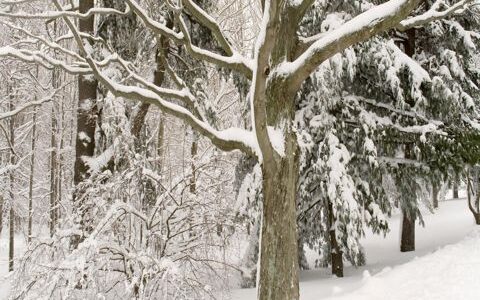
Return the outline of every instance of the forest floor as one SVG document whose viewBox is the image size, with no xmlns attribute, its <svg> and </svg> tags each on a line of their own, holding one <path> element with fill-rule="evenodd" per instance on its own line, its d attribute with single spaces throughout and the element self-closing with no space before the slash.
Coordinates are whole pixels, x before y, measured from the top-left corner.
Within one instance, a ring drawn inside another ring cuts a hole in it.
<svg viewBox="0 0 480 300">
<path fill-rule="evenodd" d="M 366 251 L 367 265 L 357 268 L 349 266 L 345 268 L 345 278 L 337 278 L 332 276 L 328 269 L 320 269 L 301 272 L 300 287 L 300 300 L 407 300 L 448 300 L 452 299 L 473 300 L 480 300 L 480 226 L 474 225 L 473 217 L 468 209 L 466 199 L 457 199 L 440 202 L 440 208 L 433 214 L 424 211 L 425 228 L 417 225 L 416 238 L 416 251 L 402 254 L 399 250 L 399 231 L 401 219 L 399 215 L 393 216 L 390 222 L 391 230 L 386 237 L 371 234 L 367 234 L 363 242 Z M 233 291 L 232 300 L 255 300 L 256 289 L 242 289 Z M 312 251 L 306 255 L 312 267 L 316 257 Z"/>
<path fill-rule="evenodd" d="M 424 211 L 425 227 L 417 226 L 416 237 L 416 252 L 399 253 L 399 226 L 400 216 L 394 215 L 390 221 L 391 230 L 386 237 L 368 234 L 363 241 L 366 252 L 367 265 L 359 268 L 345 266 L 345 278 L 336 278 L 326 269 L 302 271 L 300 287 L 301 300 L 382 300 L 386 299 L 399 300 L 407 299 L 414 300 L 480 299 L 480 226 L 475 226 L 465 199 L 457 199 L 440 202 L 440 208 L 433 214 Z M 11 277 L 8 273 L 8 230 L 3 230 L 0 240 L 0 300 L 7 299 Z M 256 289 L 233 290 L 232 300 L 256 300 Z M 16 237 L 16 258 L 25 250 L 25 241 L 22 234 Z M 314 252 L 308 251 L 307 257 L 312 267 L 317 257 Z"/>
<path fill-rule="evenodd" d="M 8 299 L 6 298 L 10 290 L 10 283 L 11 275 L 8 271 L 8 253 L 9 249 L 8 230 L 8 226 L 4 226 L 2 232 L 0 236 L 0 300 Z M 15 234 L 15 258 L 19 258 L 25 250 L 26 246 L 26 242 L 24 236 L 20 234 Z"/>
</svg>

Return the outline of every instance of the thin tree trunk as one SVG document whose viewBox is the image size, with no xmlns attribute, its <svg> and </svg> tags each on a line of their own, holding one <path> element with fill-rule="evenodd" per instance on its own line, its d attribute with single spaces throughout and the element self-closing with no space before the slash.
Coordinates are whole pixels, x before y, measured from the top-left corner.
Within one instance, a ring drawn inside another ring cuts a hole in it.
<svg viewBox="0 0 480 300">
<path fill-rule="evenodd" d="M 159 126 L 157 135 L 156 148 L 156 162 L 157 170 L 160 174 L 162 172 L 164 165 L 164 161 L 163 163 L 164 158 L 165 148 L 165 136 L 164 138 L 165 130 L 165 126 L 164 115 L 160 113 L 159 120 Z"/>
<path fill-rule="evenodd" d="M 296 214 L 296 186 L 298 178 L 298 156 L 295 134 L 288 134 L 286 138 L 285 157 L 277 158 L 275 162 L 264 162 L 262 166 L 263 176 L 263 193 L 264 197 L 263 206 L 262 228 L 260 250 L 260 274 L 258 291 L 260 300 L 295 299 L 299 298 L 298 276 L 299 272 L 298 261 L 298 256 Z"/>
<path fill-rule="evenodd" d="M 57 157 L 57 144 L 56 140 L 57 128 L 56 112 L 54 108 L 55 103 L 52 103 L 51 118 L 50 146 L 51 150 L 50 155 L 50 207 L 49 211 L 50 219 L 49 224 L 50 236 L 54 235 L 56 219 L 55 217 L 56 203 L 57 188 L 56 187 L 57 179 L 56 181 Z M 53 76 L 52 81 L 55 81 L 56 76 Z"/>
<path fill-rule="evenodd" d="M 14 269 L 14 251 L 15 243 L 14 239 L 15 227 L 15 215 L 14 211 L 13 202 L 14 198 L 13 197 L 13 192 L 11 195 L 11 201 L 12 201 L 9 213 L 9 272 L 12 272 Z M 13 175 L 11 175 L 11 180 L 13 179 Z M 11 189 L 13 189 L 13 185 L 12 183 Z"/>
<path fill-rule="evenodd" d="M 402 219 L 401 244 L 400 251 L 403 252 L 407 252 L 414 251 L 415 249 L 415 219 L 410 217 L 408 212 L 404 210 L 402 210 Z"/>
<path fill-rule="evenodd" d="M 10 188 L 9 193 L 10 198 L 9 219 L 9 272 L 12 272 L 14 268 L 14 252 L 15 242 L 14 238 L 15 230 L 15 217 L 14 204 L 15 200 L 14 195 L 14 183 L 15 179 L 14 174 L 14 170 L 9 171 Z M 15 144 L 15 116 L 10 117 L 10 146 L 12 147 L 10 153 L 10 164 L 13 166 L 16 162 L 14 150 Z M 10 111 L 14 111 L 15 107 L 13 101 L 13 97 L 14 96 L 10 95 L 10 99 L 9 106 Z"/>
<path fill-rule="evenodd" d="M 404 207 L 409 205 L 403 205 L 402 210 L 402 216 L 401 239 L 400 252 L 407 252 L 415 250 L 415 225 L 416 215 L 413 211 L 409 211 Z M 405 52 L 409 57 L 413 57 L 415 53 L 416 41 L 416 34 L 415 29 L 407 30 L 407 39 L 405 42 Z M 415 159 L 414 148 L 414 144 L 405 144 L 405 159 Z M 416 190 L 411 190 L 409 195 L 403 195 L 403 197 L 408 197 L 407 201 L 417 201 L 416 196 Z M 413 100 L 406 100 L 411 107 L 415 106 Z M 416 179 L 410 178 L 404 178 L 401 180 L 411 181 Z M 414 184 L 409 184 L 409 186 L 414 186 Z"/>
<path fill-rule="evenodd" d="M 343 254 L 340 248 L 338 243 L 334 226 L 335 222 L 334 214 L 333 210 L 333 206 L 331 202 L 329 202 L 328 207 L 328 212 L 329 216 L 328 217 L 329 221 L 328 223 L 329 229 L 331 256 L 331 262 L 332 274 L 338 277 L 343 277 Z"/>
<path fill-rule="evenodd" d="M 30 243 L 32 238 L 32 233 L 33 211 L 33 190 L 35 163 L 36 134 L 36 130 L 37 124 L 36 125 L 37 113 L 37 109 L 35 108 L 33 116 L 33 124 L 31 142 L 31 146 L 30 169 L 29 181 L 28 212 L 28 231 L 27 229 L 28 234 L 27 239 L 28 243 Z"/>
<path fill-rule="evenodd" d="M 4 199 L 2 195 L 0 193 L 0 235 L 1 235 L 3 228 L 3 215 L 4 203 Z"/>
<path fill-rule="evenodd" d="M 63 191 L 62 187 L 63 171 L 63 156 L 62 152 L 64 148 L 65 140 L 65 135 L 64 137 L 65 129 L 65 115 L 64 102 L 65 98 L 62 96 L 60 109 L 61 119 L 60 125 L 58 127 L 58 135 L 60 139 L 60 143 L 58 148 L 57 163 L 57 181 L 56 185 L 57 189 L 57 194 L 55 206 L 56 207 L 55 212 L 55 218 L 58 225 L 60 217 L 60 202 L 62 198 Z M 64 81 L 66 80 L 65 73 L 64 75 Z"/>
<path fill-rule="evenodd" d="M 456 175 L 455 178 L 452 182 L 453 196 L 454 199 L 458 199 L 459 197 L 458 183 L 458 179 Z"/>
<path fill-rule="evenodd" d="M 471 176 L 473 172 L 474 176 L 474 180 L 478 180 L 476 172 L 469 171 L 467 174 L 467 198 L 469 209 L 472 213 L 475 220 L 476 225 L 480 225 L 480 197 L 478 189 L 475 192 L 474 187 L 474 186 L 478 186 L 478 182 L 477 185 L 473 185 L 471 181 Z M 473 195 L 473 200 L 472 198 Z"/>
<path fill-rule="evenodd" d="M 193 132 L 193 139 L 191 147 L 191 169 L 192 173 L 190 183 L 190 192 L 193 194 L 197 193 L 196 192 L 196 169 L 195 164 L 194 162 L 198 152 L 198 134 L 195 132 Z"/>
<path fill-rule="evenodd" d="M 89 208 L 85 206 L 84 192 L 80 184 L 89 178 L 89 168 L 86 162 L 85 157 L 94 157 L 95 145 L 96 113 L 97 81 L 90 76 L 78 76 L 78 100 L 77 123 L 77 128 L 75 152 L 74 177 L 74 184 L 75 188 L 73 200 L 75 209 L 80 218 L 80 229 L 82 232 L 82 236 L 77 236 L 72 239 L 72 247 L 77 248 L 78 244 L 84 239 L 86 234 L 91 231 L 91 226 L 89 218 Z M 87 18 L 79 18 L 79 28 L 80 32 L 94 35 L 94 15 Z M 79 2 L 79 13 L 85 13 L 90 9 L 94 7 L 94 0 L 83 0 Z"/>
<path fill-rule="evenodd" d="M 439 188 L 438 183 L 434 183 L 436 182 L 432 183 L 432 200 L 433 206 L 435 209 L 439 207 Z"/>
</svg>

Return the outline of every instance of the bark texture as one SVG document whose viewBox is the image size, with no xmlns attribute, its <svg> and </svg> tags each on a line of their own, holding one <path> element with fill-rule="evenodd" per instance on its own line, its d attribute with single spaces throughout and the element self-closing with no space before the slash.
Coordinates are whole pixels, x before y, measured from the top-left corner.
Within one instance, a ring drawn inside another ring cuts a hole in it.
<svg viewBox="0 0 480 300">
<path fill-rule="evenodd" d="M 80 216 L 80 228 L 83 232 L 82 236 L 75 237 L 72 241 L 72 245 L 75 249 L 90 229 L 89 227 L 88 210 L 84 205 L 85 201 L 81 185 L 81 183 L 89 177 L 89 167 L 84 158 L 94 157 L 95 145 L 95 135 L 97 112 L 96 104 L 97 92 L 97 80 L 90 76 L 78 76 L 78 93 L 77 130 L 75 152 L 74 177 L 74 184 L 75 188 L 73 202 L 74 200 L 74 206 Z M 79 30 L 84 33 L 94 34 L 94 17 L 93 16 L 83 19 L 79 19 Z M 94 0 L 83 0 L 79 2 L 79 12 L 84 13 L 94 6 Z"/>
<path fill-rule="evenodd" d="M 50 220 L 49 224 L 50 236 L 54 235 L 56 221 L 57 187 L 57 151 L 57 143 L 56 139 L 57 131 L 57 122 L 55 109 L 54 106 L 56 105 L 52 102 L 51 119 L 50 146 L 52 150 L 50 153 Z M 52 81 L 54 83 L 56 76 L 53 76 Z"/>
<path fill-rule="evenodd" d="M 403 252 L 407 252 L 414 251 L 415 249 L 415 218 L 412 218 L 407 211 L 403 210 L 402 211 L 402 217 L 401 240 L 401 244 L 400 251 Z"/>
<path fill-rule="evenodd" d="M 435 209 L 439 207 L 439 188 L 438 184 L 434 182 L 433 184 L 432 182 L 432 202 L 433 206 Z"/>
<path fill-rule="evenodd" d="M 473 170 L 470 170 L 468 175 L 467 182 L 467 197 L 469 209 L 473 215 L 476 225 L 480 225 L 480 201 L 479 180 L 478 171 L 474 167 Z"/>
<path fill-rule="evenodd" d="M 15 182 L 14 169 L 9 172 L 10 187 L 9 194 L 10 198 L 9 217 L 9 258 L 8 267 L 10 273 L 14 270 L 14 255 L 15 241 L 14 237 L 15 231 L 15 194 L 14 190 L 15 186 Z M 15 121 L 16 117 L 12 116 L 9 123 L 10 127 L 10 165 L 14 166 L 16 162 L 16 156 L 14 151 L 15 143 Z M 9 108 L 11 112 L 15 109 L 13 96 L 10 95 Z M 6 90 L 9 90 L 8 86 Z"/>
<path fill-rule="evenodd" d="M 0 195 L 0 234 L 2 233 L 3 227 L 3 215 L 4 203 L 4 199 L 2 195 Z"/>
<path fill-rule="evenodd" d="M 298 256 L 296 222 L 296 186 L 298 174 L 298 158 L 295 154 L 296 147 L 291 147 L 297 143 L 291 138 L 290 145 L 287 156 L 279 161 L 277 165 L 271 169 L 264 167 L 263 191 L 264 195 L 262 227 L 260 250 L 260 276 L 258 289 L 259 293 L 259 299 L 263 300 L 284 299 L 299 299 L 298 276 Z"/>
<path fill-rule="evenodd" d="M 33 124 L 31 142 L 31 147 L 30 168 L 29 182 L 28 203 L 28 223 L 27 242 L 30 243 L 32 238 L 32 234 L 33 212 L 33 185 L 34 181 L 35 161 L 36 134 L 36 130 L 37 124 L 36 120 L 37 118 L 37 110 L 35 109 L 33 117 Z"/>
<path fill-rule="evenodd" d="M 332 274 L 338 277 L 343 277 L 343 254 L 340 248 L 337 240 L 336 233 L 334 228 L 335 220 L 333 209 L 333 205 L 330 201 L 328 206 L 329 218 L 329 224 L 328 222 L 330 239 L 331 253 L 331 264 Z"/>
<path fill-rule="evenodd" d="M 416 212 L 412 212 L 412 206 L 416 206 L 416 190 L 411 190 L 409 195 L 402 195 L 407 199 L 403 201 L 411 202 L 403 205 L 402 212 L 401 242 L 400 249 L 401 252 L 409 252 L 415 250 L 415 228 Z M 412 58 L 415 55 L 416 39 L 416 34 L 415 29 L 410 29 L 406 31 L 407 38 L 404 42 L 405 54 Z M 405 144 L 405 159 L 415 159 L 414 146 L 413 144 Z M 402 180 L 407 181 L 407 186 L 414 188 L 415 187 L 414 178 L 403 178 Z M 413 99 L 407 99 L 407 103 L 413 108 L 415 104 Z M 409 206 L 409 210 L 405 208 Z"/>
<path fill-rule="evenodd" d="M 453 197 L 454 199 L 458 199 L 459 197 L 458 185 L 458 181 L 456 178 L 454 181 L 453 179 L 452 185 L 453 193 Z"/>
</svg>

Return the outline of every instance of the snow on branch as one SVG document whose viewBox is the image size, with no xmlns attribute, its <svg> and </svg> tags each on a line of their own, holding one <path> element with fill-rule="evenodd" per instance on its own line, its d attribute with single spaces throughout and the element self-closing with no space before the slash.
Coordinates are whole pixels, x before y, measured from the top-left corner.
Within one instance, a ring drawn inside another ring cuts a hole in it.
<svg viewBox="0 0 480 300">
<path fill-rule="evenodd" d="M 233 49 L 221 32 L 217 23 L 201 9 L 197 7 L 187 5 L 187 9 L 190 8 L 190 13 L 196 12 L 196 16 L 199 18 L 199 22 L 203 24 L 212 31 L 215 37 L 223 47 L 226 47 L 226 52 L 228 56 L 221 55 L 193 45 L 187 31 L 183 30 L 178 33 L 169 28 L 164 24 L 156 21 L 149 17 L 147 13 L 136 1 L 130 0 L 126 0 L 126 2 L 133 12 L 140 18 L 147 28 L 157 34 L 166 36 L 177 44 L 185 46 L 189 54 L 193 57 L 223 67 L 238 71 L 248 78 L 252 78 L 253 68 L 253 63 L 242 55 Z M 180 22 L 179 26 L 182 27 L 180 14 L 183 13 L 181 9 L 174 8 L 168 5 L 170 9 L 177 15 L 176 19 Z"/>
<path fill-rule="evenodd" d="M 50 11 L 42 13 L 36 14 L 21 12 L 12 13 L 10 12 L 0 11 L 0 17 L 8 17 L 18 19 L 45 19 L 49 20 L 62 18 L 65 17 L 72 17 L 80 19 L 87 19 L 94 15 L 113 15 L 111 14 L 120 15 L 126 15 L 130 12 L 128 8 L 125 12 L 119 11 L 115 9 L 109 8 L 93 8 L 84 13 L 81 13 L 73 11 L 62 10 L 56 11 Z"/>
<path fill-rule="evenodd" d="M 444 0 L 437 0 L 431 7 L 428 11 L 423 14 L 413 17 L 407 19 L 399 23 L 400 24 L 396 27 L 400 30 L 405 30 L 416 27 L 424 25 L 430 22 L 438 20 L 457 14 L 461 14 L 473 4 L 475 0 L 464 0 L 460 1 L 449 7 L 443 10 L 440 10 L 447 5 Z"/>
<path fill-rule="evenodd" d="M 213 18 L 200 7 L 195 3 L 191 0 L 184 0 L 183 4 L 187 12 L 193 16 L 199 23 L 211 30 L 212 33 L 227 55 L 230 56 L 234 55 L 235 51 L 223 32 L 222 31 L 217 21 Z"/>
<path fill-rule="evenodd" d="M 26 155 L 21 158 L 20 159 L 16 164 L 12 165 L 8 165 L 4 167 L 0 168 L 0 176 L 1 176 L 10 172 L 14 171 L 20 167 L 25 159 L 30 156 Z"/>
<path fill-rule="evenodd" d="M 48 41 L 47 39 L 42 36 L 38 35 L 35 35 L 21 27 L 15 25 L 9 22 L 1 21 L 0 19 L 0 24 L 1 24 L 10 28 L 21 32 L 32 39 L 31 41 L 27 40 L 22 40 L 16 43 L 16 44 L 21 43 L 30 43 L 34 44 L 39 42 L 44 44 L 46 46 L 54 50 L 59 51 L 80 61 L 84 60 L 83 59 L 82 57 L 75 52 L 65 48 L 61 46 L 57 43 Z"/>
<path fill-rule="evenodd" d="M 363 41 L 375 35 L 384 31 L 395 27 L 415 9 L 420 1 L 418 0 L 391 0 L 383 4 L 376 6 L 357 16 L 336 29 L 321 37 L 316 41 L 302 54 L 294 62 L 286 62 L 277 71 L 280 76 L 284 75 L 290 77 L 293 87 L 298 88 L 302 83 L 320 64 L 334 55 L 355 44 Z"/>
<path fill-rule="evenodd" d="M 398 61 L 401 65 L 408 68 L 415 82 L 421 83 L 422 82 L 430 82 L 431 80 L 429 73 L 416 61 L 410 57 L 395 44 L 393 40 L 390 40 L 387 44 L 387 46 L 393 53 Z"/>
<path fill-rule="evenodd" d="M 147 103 L 152 104 L 158 107 L 164 112 L 176 117 L 186 122 L 201 134 L 211 140 L 216 146 L 225 151 L 240 150 L 258 156 L 257 152 L 256 140 L 252 132 L 238 128 L 231 128 L 219 131 L 206 122 L 201 120 L 187 109 L 179 105 L 166 101 L 160 97 L 160 95 L 153 91 L 148 89 L 120 84 L 113 81 L 104 75 L 97 67 L 93 59 L 88 55 L 86 59 L 90 65 L 96 78 L 110 90 L 115 96 Z"/>
<path fill-rule="evenodd" d="M 54 67 L 58 67 L 71 74 L 77 74 L 84 75 L 91 74 L 91 70 L 85 62 L 75 62 L 75 64 L 68 64 L 65 62 L 51 57 L 40 51 L 33 50 L 19 49 L 9 46 L 0 47 L 0 57 L 13 57 L 25 62 L 39 64 L 47 69 L 51 69 Z"/>
<path fill-rule="evenodd" d="M 240 150 L 246 153 L 260 157 L 257 144 L 257 140 L 254 135 L 253 132 L 238 128 L 231 128 L 223 130 L 216 130 L 208 123 L 200 119 L 187 109 L 179 105 L 166 101 L 158 94 L 151 90 L 134 86 L 128 86 L 113 81 L 100 71 L 96 63 L 93 59 L 83 43 L 78 30 L 71 20 L 66 17 L 63 18 L 72 33 L 79 48 L 86 55 L 85 59 L 91 68 L 96 79 L 104 85 L 115 96 L 155 105 L 164 112 L 182 120 L 208 139 L 220 149 L 225 151 Z M 62 9 L 58 0 L 54 0 L 57 9 Z"/>
<path fill-rule="evenodd" d="M 8 112 L 0 113 L 0 120 L 7 119 L 5 118 L 10 118 L 20 113 L 28 108 L 41 105 L 52 100 L 58 91 L 62 89 L 63 87 L 59 89 L 57 89 L 52 93 L 41 99 L 36 101 L 32 101 L 14 110 Z"/>
</svg>

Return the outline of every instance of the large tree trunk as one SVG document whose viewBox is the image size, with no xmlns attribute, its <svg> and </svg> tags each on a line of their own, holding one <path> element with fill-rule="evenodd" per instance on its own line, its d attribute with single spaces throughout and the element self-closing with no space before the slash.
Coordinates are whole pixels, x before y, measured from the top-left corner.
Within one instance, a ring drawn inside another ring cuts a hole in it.
<svg viewBox="0 0 480 300">
<path fill-rule="evenodd" d="M 90 76 L 78 76 L 78 95 L 77 128 L 77 133 L 75 151 L 74 178 L 75 191 L 74 192 L 74 208 L 79 215 L 80 219 L 80 229 L 83 235 L 72 238 L 72 247 L 76 248 L 80 242 L 84 239 L 86 234 L 91 230 L 89 222 L 88 209 L 84 204 L 84 199 L 81 183 L 89 177 L 89 168 L 86 162 L 85 158 L 94 157 L 95 143 L 96 115 L 97 81 Z M 83 19 L 79 19 L 79 30 L 84 33 L 94 34 L 94 16 Z M 94 6 L 94 0 L 83 0 L 79 2 L 79 12 L 84 13 Z"/>
<path fill-rule="evenodd" d="M 332 273 L 338 277 L 343 277 L 343 254 L 340 248 L 337 240 L 336 233 L 334 228 L 335 220 L 333 209 L 333 206 L 331 202 L 329 202 L 328 207 L 328 218 L 329 222 L 328 222 L 330 241 L 331 259 L 331 263 Z"/>
<path fill-rule="evenodd" d="M 296 186 L 298 178 L 298 159 L 295 133 L 286 136 L 285 157 L 277 158 L 274 162 L 263 162 L 263 193 L 264 197 L 260 252 L 260 274 L 258 290 L 260 300 L 299 299 L 298 275 L 299 271 L 298 264 L 298 256 L 296 214 Z"/>
</svg>

